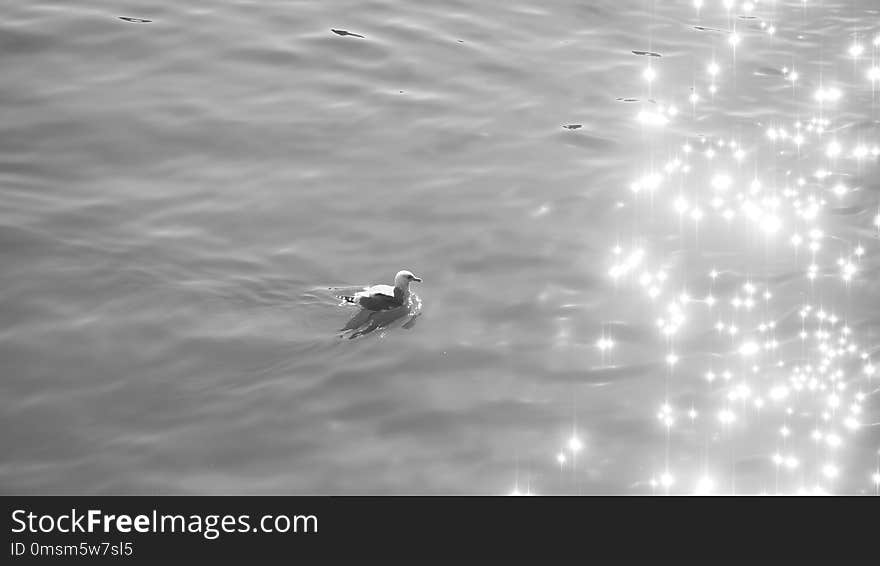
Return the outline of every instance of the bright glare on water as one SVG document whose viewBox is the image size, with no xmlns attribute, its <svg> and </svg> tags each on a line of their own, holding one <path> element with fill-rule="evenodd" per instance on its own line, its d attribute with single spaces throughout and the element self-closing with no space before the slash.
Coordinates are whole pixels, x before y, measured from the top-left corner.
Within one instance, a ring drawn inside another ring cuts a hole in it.
<svg viewBox="0 0 880 566">
<path fill-rule="evenodd" d="M 533 1 L 135 2 L 35 0 L 8 5 L 0 23 L 3 117 L 0 141 L 0 321 L 0 493 L 149 493 L 876 494 L 880 488 L 880 285 L 880 11 L 874 1 L 714 0 Z M 357 306 L 341 302 L 328 288 L 388 283 L 405 267 L 423 278 L 403 308 L 358 320 Z"/>
</svg>

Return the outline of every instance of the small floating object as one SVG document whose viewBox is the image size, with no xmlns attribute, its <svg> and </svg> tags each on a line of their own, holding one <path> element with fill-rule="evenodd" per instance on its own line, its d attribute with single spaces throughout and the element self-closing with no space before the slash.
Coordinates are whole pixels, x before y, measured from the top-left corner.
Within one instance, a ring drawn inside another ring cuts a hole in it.
<svg viewBox="0 0 880 566">
<path fill-rule="evenodd" d="M 343 36 L 349 36 L 361 38 L 365 38 L 365 36 L 347 31 L 345 30 L 331 29 L 332 32 L 338 35 Z"/>
<path fill-rule="evenodd" d="M 117 17 L 121 20 L 126 21 L 132 23 L 152 23 L 152 20 L 144 19 L 140 18 L 126 17 Z"/>
<path fill-rule="evenodd" d="M 618 97 L 617 96 L 616 101 L 628 103 L 640 102 L 638 98 L 632 98 L 628 97 L 626 98 L 622 97 Z"/>
<path fill-rule="evenodd" d="M 563 128 L 570 129 L 568 130 L 573 130 L 581 128 L 583 126 L 580 124 L 569 124 L 567 125 L 563 125 Z"/>
<path fill-rule="evenodd" d="M 747 15 L 740 15 L 739 14 L 738 19 L 745 20 L 755 20 L 759 18 L 757 16 Z"/>
<path fill-rule="evenodd" d="M 632 50 L 632 53 L 639 56 L 662 57 L 660 53 L 648 51 Z"/>
<path fill-rule="evenodd" d="M 696 26 L 692 26 L 692 28 L 698 31 L 708 32 L 712 32 L 729 33 L 727 30 L 723 30 L 721 29 L 704 26 L 694 25 Z"/>
</svg>

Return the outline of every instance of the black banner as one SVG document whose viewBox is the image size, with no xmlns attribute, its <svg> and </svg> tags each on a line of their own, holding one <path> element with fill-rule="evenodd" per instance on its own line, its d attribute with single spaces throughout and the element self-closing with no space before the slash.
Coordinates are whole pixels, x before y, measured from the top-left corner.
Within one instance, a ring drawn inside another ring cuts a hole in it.
<svg viewBox="0 0 880 566">
<path fill-rule="evenodd" d="M 796 537 L 802 542 L 790 550 L 802 551 L 818 542 L 832 542 L 835 530 L 846 525 L 848 541 L 863 540 L 873 532 L 870 521 L 844 521 L 847 515 L 855 518 L 875 508 L 872 498 L 834 498 L 821 501 L 809 498 L 703 498 L 594 497 L 590 498 L 420 497 L 253 497 L 249 496 L 161 497 L 34 497 L 15 496 L 3 498 L 7 564 L 67 560 L 79 562 L 156 563 L 167 560 L 243 560 L 261 557 L 318 558 L 323 562 L 354 555 L 363 559 L 410 558 L 416 563 L 443 555 L 465 559 L 476 549 L 494 556 L 519 555 L 526 549 L 552 557 L 613 552 L 618 562 L 656 551 L 667 557 L 670 547 L 682 552 L 694 545 L 713 544 L 726 555 L 741 553 L 748 556 L 747 548 L 768 550 Z M 425 555 L 418 558 L 409 554 L 413 546 Z"/>
</svg>

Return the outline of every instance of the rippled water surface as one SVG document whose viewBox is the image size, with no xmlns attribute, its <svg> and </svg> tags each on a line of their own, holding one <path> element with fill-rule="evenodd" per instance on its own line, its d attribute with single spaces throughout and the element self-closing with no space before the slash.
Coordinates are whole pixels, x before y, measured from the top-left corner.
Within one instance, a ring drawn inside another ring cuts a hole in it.
<svg viewBox="0 0 880 566">
<path fill-rule="evenodd" d="M 0 23 L 0 199 L 0 440 L 0 491 L 7 493 L 590 493 L 789 492 L 874 493 L 880 445 L 880 410 L 872 364 L 880 341 L 878 122 L 879 13 L 875 2 L 720 2 L 574 2 L 448 1 L 78 2 L 31 1 L 9 4 Z M 354 313 L 326 292 L 329 286 L 386 283 L 403 267 L 418 274 L 419 317 L 348 341 L 337 333 Z"/>
</svg>

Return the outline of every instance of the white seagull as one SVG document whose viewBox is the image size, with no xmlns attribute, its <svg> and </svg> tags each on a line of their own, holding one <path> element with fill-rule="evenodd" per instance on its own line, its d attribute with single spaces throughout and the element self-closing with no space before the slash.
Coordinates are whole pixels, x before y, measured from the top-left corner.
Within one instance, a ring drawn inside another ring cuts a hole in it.
<svg viewBox="0 0 880 566">
<path fill-rule="evenodd" d="M 360 287 L 335 289 L 335 296 L 349 303 L 357 304 L 369 311 L 380 311 L 405 305 L 409 297 L 409 287 L 411 282 L 422 282 L 422 279 L 407 270 L 401 270 L 396 274 L 393 285 L 376 285 Z"/>
</svg>

